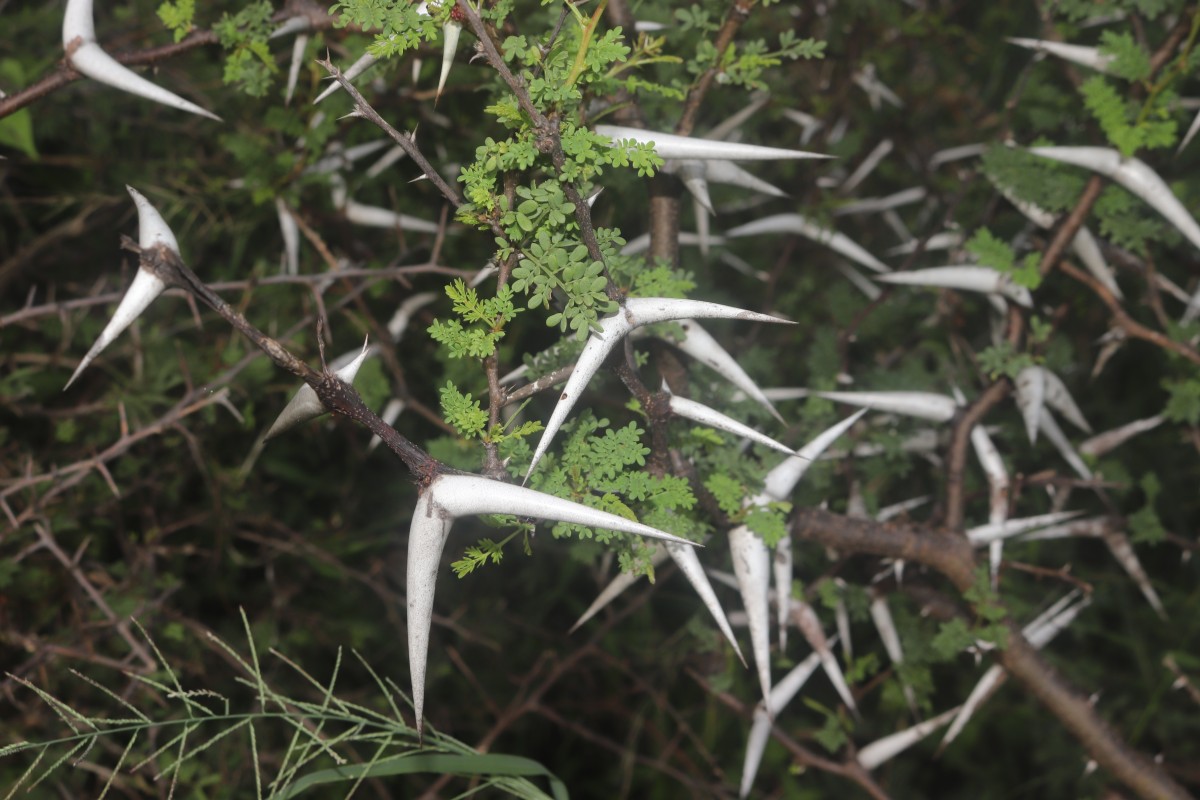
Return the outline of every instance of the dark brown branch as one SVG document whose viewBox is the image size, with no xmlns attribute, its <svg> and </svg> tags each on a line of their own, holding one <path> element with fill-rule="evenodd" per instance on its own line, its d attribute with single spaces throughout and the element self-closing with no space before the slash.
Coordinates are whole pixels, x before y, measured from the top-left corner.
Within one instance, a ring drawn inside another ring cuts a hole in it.
<svg viewBox="0 0 1200 800">
<path fill-rule="evenodd" d="M 680 201 L 684 185 L 676 176 L 665 173 L 658 173 L 650 181 L 649 193 L 650 237 L 650 246 L 646 257 L 651 261 L 664 261 L 673 267 L 679 267 Z"/>
<path fill-rule="evenodd" d="M 719 66 L 741 27 L 748 18 L 756 0 L 734 0 L 713 44 L 715 49 L 715 65 L 707 70 L 690 90 L 685 101 L 683 113 L 675 129 L 675 134 L 687 136 L 694 130 L 701 107 L 709 90 L 720 71 Z"/>
<path fill-rule="evenodd" d="M 772 726 L 772 736 L 784 746 L 798 764 L 830 773 L 854 782 L 876 800 L 888 800 L 888 796 L 867 771 L 856 761 L 839 762 L 820 756 L 802 745 L 777 726 Z M 749 719 L 753 717 L 753 709 L 731 694 L 714 688 L 705 678 L 689 668 L 687 672 L 701 687 L 724 705 L 736 712 L 744 718 Z"/>
<path fill-rule="evenodd" d="M 1172 352 L 1179 354 L 1193 363 L 1200 364 L 1200 352 L 1184 343 L 1173 339 L 1138 322 L 1128 315 L 1121 304 L 1108 288 L 1087 272 L 1064 260 L 1060 262 L 1059 269 L 1074 279 L 1088 286 L 1109 308 L 1117 325 L 1131 336 L 1148 341 Z"/>
<path fill-rule="evenodd" d="M 444 468 L 441 464 L 396 431 L 371 411 L 353 388 L 328 371 L 317 371 L 291 353 L 278 341 L 262 332 L 206 285 L 175 253 L 161 245 L 143 250 L 124 236 L 122 246 L 140 255 L 142 265 L 168 283 L 183 287 L 215 311 L 233 327 L 245 336 L 277 365 L 301 378 L 314 390 L 324 406 L 334 413 L 360 423 L 377 435 L 403 461 L 420 483 L 426 484 Z"/>
<path fill-rule="evenodd" d="M 337 81 L 353 100 L 357 113 L 377 126 L 398 144 L 442 194 L 457 208 L 464 203 L 455 189 L 447 183 L 433 167 L 416 145 L 411 134 L 399 132 L 378 114 L 340 70 L 330 59 L 326 59 L 316 62 L 328 71 L 333 79 Z"/>
<path fill-rule="evenodd" d="M 986 414 L 1007 396 L 1011 388 L 1007 379 L 1002 378 L 994 383 L 957 419 L 947 460 L 947 478 L 945 526 L 953 530 L 962 527 L 964 515 L 964 476 L 970 434 L 975 425 L 982 423 Z M 1072 211 L 1065 219 L 1042 256 L 1039 265 L 1039 273 L 1044 276 L 1060 262 L 1067 246 L 1071 243 L 1094 206 L 1103 188 L 1103 180 L 1098 176 L 1092 176 Z M 1024 330 L 1024 317 L 1010 304 L 1007 339 L 1014 347 L 1019 344 Z"/>
<path fill-rule="evenodd" d="M 1092 175 L 1075 206 L 1059 228 L 1050 244 L 1044 252 L 1039 264 L 1039 273 L 1044 277 L 1057 264 L 1092 210 L 1103 188 L 1103 181 L 1099 175 Z"/>
<path fill-rule="evenodd" d="M 457 7 L 463 12 L 468 23 L 479 40 L 490 65 L 497 71 L 516 97 L 520 108 L 530 118 L 539 152 L 549 156 L 557 174 L 561 175 L 566 167 L 566 157 L 561 144 L 558 119 L 548 117 L 535 107 L 523 80 L 509 69 L 478 14 L 467 0 L 457 0 Z M 563 181 L 561 185 L 565 196 L 573 204 L 582 242 L 587 249 L 589 258 L 604 265 L 605 261 L 596 237 L 589 206 L 572 181 Z M 620 300 L 620 294 L 605 265 L 604 274 L 607 279 L 606 292 L 611 299 Z"/>
<path fill-rule="evenodd" d="M 523 401 L 532 396 L 568 380 L 574 369 L 573 364 L 559 368 L 548 374 L 507 394 L 503 405 L 509 405 Z"/>
<path fill-rule="evenodd" d="M 1088 699 L 1069 687 L 1022 635 L 1018 626 L 1009 619 L 1009 645 L 997 654 L 1000 663 L 1036 697 L 1084 747 L 1094 760 L 1116 778 L 1144 798 L 1173 800 L 1192 797 L 1185 789 L 1172 780 L 1160 766 L 1128 746 L 1097 713 Z M 903 559 L 924 564 L 945 576 L 960 593 L 966 593 L 975 583 L 975 557 L 970 544 L 962 537 L 943 530 L 933 530 L 911 525 L 893 525 L 846 517 L 816 508 L 804 508 L 796 513 L 792 529 L 799 538 L 815 542 L 845 554 L 864 554 Z"/>
<path fill-rule="evenodd" d="M 547 118 L 533 104 L 523 80 L 513 73 L 496 47 L 481 18 L 468 0 L 456 0 L 456 6 L 464 15 L 472 31 L 477 38 L 489 63 L 498 73 L 514 94 L 522 111 L 529 117 L 534 128 L 544 130 L 547 126 Z"/>
<path fill-rule="evenodd" d="M 683 184 L 674 176 L 661 173 L 652 178 L 650 184 L 650 247 L 646 258 L 652 260 L 663 260 L 675 267 L 679 264 L 679 236 L 680 200 Z M 701 106 L 720 69 L 715 66 L 705 72 L 691 89 L 685 101 L 684 109 L 674 131 L 679 135 L 690 135 L 694 129 Z M 734 0 L 714 43 L 716 50 L 716 63 L 720 63 L 742 25 L 748 17 L 754 0 Z M 640 110 L 635 116 L 640 124 Z"/>
<path fill-rule="evenodd" d="M 1151 75 L 1157 74 L 1173 56 L 1175 51 L 1189 35 L 1195 22 L 1195 11 L 1190 14 L 1182 14 L 1178 19 L 1175 25 L 1159 47 L 1152 55 L 1150 61 Z"/>
<path fill-rule="evenodd" d="M 959 416 L 955 424 L 947 459 L 947 473 L 945 527 L 951 530 L 957 530 L 962 527 L 964 516 L 964 476 L 971 432 L 976 425 L 981 424 L 987 414 L 1008 396 L 1011 388 L 1007 379 L 1001 378 L 990 386 Z"/>
</svg>

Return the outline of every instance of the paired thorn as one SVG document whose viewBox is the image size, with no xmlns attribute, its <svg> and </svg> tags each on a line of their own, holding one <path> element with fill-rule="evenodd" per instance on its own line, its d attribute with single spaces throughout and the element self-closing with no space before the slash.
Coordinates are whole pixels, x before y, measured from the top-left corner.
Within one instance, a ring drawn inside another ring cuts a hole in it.
<svg viewBox="0 0 1200 800">
<path fill-rule="evenodd" d="M 72 385 L 86 367 L 134 321 L 166 288 L 166 282 L 144 265 L 140 265 L 133 282 L 122 299 L 112 317 L 96 341 L 80 363 L 65 386 L 64 392 Z M 176 238 L 159 213 L 144 196 L 128 185 L 127 190 L 136 204 L 139 220 L 139 246 L 144 252 L 157 247 L 164 247 L 179 257 L 179 248 Z"/>
<path fill-rule="evenodd" d="M 736 319 L 761 322 L 781 323 L 787 321 L 767 315 L 703 301 L 666 298 L 628 298 L 615 314 L 601 319 L 597 323 L 599 330 L 591 332 L 582 352 L 539 441 L 525 477 L 526 482 L 544 455 L 584 389 L 606 358 L 630 331 L 647 324 L 685 319 L 694 317 Z"/>
<path fill-rule="evenodd" d="M 314 389 L 306 383 L 300 387 L 263 436 L 264 442 L 300 425 L 328 413 Z M 365 340 L 360 352 L 346 354 L 334 362 L 334 377 L 348 385 L 352 385 L 360 368 L 368 356 L 374 353 Z M 323 362 L 323 337 L 318 331 L 318 342 L 321 346 Z M 353 359 L 339 367 L 339 363 L 346 360 L 347 355 Z M 323 369 L 327 369 L 323 363 Z"/>
<path fill-rule="evenodd" d="M 504 483 L 476 475 L 456 474 L 439 474 L 421 491 L 412 517 L 408 547 L 407 582 L 408 642 L 413 698 L 418 736 L 423 730 L 424 690 L 436 583 L 442 551 L 454 521 L 461 516 L 499 514 L 584 525 L 653 538 L 682 547 L 695 547 L 695 543 L 623 517 L 527 488 Z"/>
<path fill-rule="evenodd" d="M 78 72 L 97 81 L 121 90 L 167 106 L 220 121 L 220 117 L 145 79 L 114 59 L 99 46 L 96 37 L 93 13 L 93 0 L 68 0 L 63 20 L 63 44 L 68 64 Z"/>
</svg>

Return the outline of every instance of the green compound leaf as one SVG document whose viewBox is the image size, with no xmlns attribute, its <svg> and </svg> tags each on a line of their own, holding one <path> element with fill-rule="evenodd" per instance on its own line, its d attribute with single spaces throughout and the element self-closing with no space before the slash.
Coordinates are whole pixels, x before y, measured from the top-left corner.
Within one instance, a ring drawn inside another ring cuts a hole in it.
<svg viewBox="0 0 1200 800">
<path fill-rule="evenodd" d="M 461 755 L 420 752 L 381 760 L 371 764 L 337 767 L 310 773 L 298 780 L 278 795 L 283 800 L 291 800 L 314 786 L 395 776 L 423 773 L 448 774 L 462 776 L 543 777 L 548 780 L 553 800 L 568 800 L 569 793 L 564 783 L 540 763 L 524 757 L 492 754 Z M 543 793 L 531 794 L 523 791 L 525 797 L 548 797 Z"/>
</svg>

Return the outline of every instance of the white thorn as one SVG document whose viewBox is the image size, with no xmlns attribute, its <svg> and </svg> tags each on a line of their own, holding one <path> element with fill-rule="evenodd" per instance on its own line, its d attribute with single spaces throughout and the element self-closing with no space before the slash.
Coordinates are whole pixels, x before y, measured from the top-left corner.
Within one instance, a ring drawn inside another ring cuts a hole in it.
<svg viewBox="0 0 1200 800">
<path fill-rule="evenodd" d="M 1078 516 L 1083 512 L 1078 511 L 1056 512 L 1024 518 L 1012 519 L 997 523 L 991 523 L 966 530 L 967 537 L 973 546 L 982 546 L 997 540 L 1009 538 L 1041 528 L 1053 525 Z"/>
<path fill-rule="evenodd" d="M 311 386 L 306 383 L 301 386 L 275 420 L 263 437 L 264 442 L 280 434 L 327 413 L 326 409 Z M 360 367 L 370 353 L 366 345 L 347 365 L 335 371 L 336 378 L 351 386 Z"/>
<path fill-rule="evenodd" d="M 290 105 L 298 80 L 300 68 L 309 39 L 308 35 L 303 33 L 296 36 L 293 45 L 291 61 L 287 79 L 285 95 L 285 105 Z"/>
<path fill-rule="evenodd" d="M 612 349 L 633 329 L 648 324 L 697 317 L 734 319 L 763 322 L 786 322 L 775 317 L 703 301 L 666 298 L 629 298 L 615 314 L 601 319 L 598 323 L 600 330 L 591 332 L 583 350 L 536 447 L 526 478 L 531 475 L 584 389 Z"/>
<path fill-rule="evenodd" d="M 635 584 L 642 576 L 632 572 L 620 571 L 601 592 L 592 603 L 569 629 L 568 633 L 573 633 L 579 628 L 612 602 L 626 590 Z M 655 542 L 650 558 L 651 567 L 656 567 L 662 564 L 668 557 L 668 552 L 664 545 Z"/>
<path fill-rule="evenodd" d="M 1016 396 L 1016 401 L 1023 417 L 1026 431 L 1031 444 L 1036 442 L 1041 417 L 1044 410 L 1045 390 L 1045 373 L 1036 367 L 1025 367 L 1019 372 L 1015 382 Z"/>
<path fill-rule="evenodd" d="M 418 736 L 423 730 L 424 692 L 429 643 L 438 568 L 442 551 L 454 520 L 465 515 L 505 514 L 591 526 L 659 539 L 686 546 L 695 546 L 691 542 L 634 521 L 547 494 L 474 475 L 443 474 L 434 478 L 419 497 L 410 528 L 407 574 L 408 643 L 412 690 Z"/>
<path fill-rule="evenodd" d="M 220 121 L 219 117 L 204 109 L 141 77 L 108 55 L 97 43 L 93 17 L 93 0 L 68 0 L 63 22 L 63 45 L 69 65 L 82 74 L 99 82 L 165 105 Z"/>
<path fill-rule="evenodd" d="M 818 653 L 813 653 L 797 665 L 773 688 L 769 697 L 765 704 L 760 702 L 755 710 L 751 731 L 748 737 L 739 791 L 739 798 L 745 798 L 749 795 L 768 741 L 773 718 L 780 713 L 803 687 L 820 664 Z"/>
<path fill-rule="evenodd" d="M 735 573 L 750 627 L 753 654 L 760 687 L 765 702 L 770 695 L 771 689 L 769 645 L 769 611 L 770 555 L 767 547 L 761 538 L 744 525 L 740 525 L 729 532 L 729 542 Z"/>
<path fill-rule="evenodd" d="M 817 224 L 798 214 L 781 214 L 760 219 L 735 228 L 726 232 L 726 238 L 732 238 L 773 233 L 789 233 L 803 236 L 825 246 L 867 268 L 878 273 L 891 273 L 890 268 L 843 234 Z"/>
<path fill-rule="evenodd" d="M 363 53 L 348 69 L 343 72 L 343 76 L 349 81 L 352 81 L 372 66 L 378 61 L 377 57 L 369 53 Z M 335 80 L 320 94 L 313 101 L 314 105 L 319 103 L 334 93 L 342 88 L 341 83 Z"/>
<path fill-rule="evenodd" d="M 820 391 L 811 391 L 810 394 L 836 402 L 938 422 L 946 422 L 953 418 L 958 407 L 953 398 L 935 393 L 911 391 L 852 392 Z"/>
<path fill-rule="evenodd" d="M 786 454 L 794 455 L 795 451 L 748 426 L 716 410 L 692 400 L 672 395 L 669 399 L 670 408 L 675 414 L 717 429 L 725 431 Z"/>
<path fill-rule="evenodd" d="M 875 280 L 888 283 L 947 288 L 1001 295 L 1027 308 L 1032 308 L 1032 298 L 1028 289 L 1014 282 L 1012 276 L 987 267 L 964 265 L 948 266 L 891 273 L 878 276 Z"/>
<path fill-rule="evenodd" d="M 1010 37 L 1006 40 L 1012 44 L 1040 52 L 1047 53 L 1100 72 L 1106 73 L 1114 60 L 1114 56 L 1101 53 L 1098 48 L 1046 40 Z"/>
<path fill-rule="evenodd" d="M 794 456 L 787 458 L 771 470 L 764 479 L 764 491 L 768 501 L 788 501 L 795 487 L 809 468 L 820 455 L 867 412 L 863 409 L 828 428 L 796 452 Z"/>
<path fill-rule="evenodd" d="M 657 154 L 664 159 L 716 159 L 737 161 L 746 160 L 824 159 L 831 156 L 802 151 L 710 140 L 619 126 L 597 125 L 595 129 L 596 133 L 611 138 L 615 142 L 631 140 L 640 143 L 652 143 Z"/>
<path fill-rule="evenodd" d="M 453 21 L 448 21 L 443 27 L 443 51 L 441 69 L 435 99 L 435 105 L 441 94 L 450 73 L 463 25 Z"/>
</svg>

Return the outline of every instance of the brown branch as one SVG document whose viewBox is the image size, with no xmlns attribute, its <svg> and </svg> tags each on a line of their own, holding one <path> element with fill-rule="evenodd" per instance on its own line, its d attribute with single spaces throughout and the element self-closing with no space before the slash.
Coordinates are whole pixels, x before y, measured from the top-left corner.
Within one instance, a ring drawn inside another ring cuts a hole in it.
<svg viewBox="0 0 1200 800">
<path fill-rule="evenodd" d="M 1103 180 L 1097 175 L 1092 175 L 1075 206 L 1059 228 L 1055 236 L 1045 251 L 1039 263 L 1039 273 L 1044 277 L 1058 263 L 1067 246 L 1071 243 L 1093 208 L 1103 188 Z"/>
<path fill-rule="evenodd" d="M 0 501 L 42 483 L 58 480 L 68 487 L 75 484 L 93 470 L 100 471 L 104 464 L 124 454 L 140 441 L 174 428 L 184 418 L 213 404 L 227 402 L 227 389 L 217 393 L 206 391 L 194 391 L 166 412 L 156 421 L 131 432 L 125 431 L 120 439 L 93 456 L 63 467 L 57 467 L 47 472 L 27 475 L 9 482 L 0 492 Z M 26 519 L 27 514 L 8 521 L 15 530 Z"/>
<path fill-rule="evenodd" d="M 468 0 L 456 0 L 456 6 L 464 15 L 472 31 L 477 38 L 490 65 L 498 72 L 515 96 L 522 111 L 529 117 L 534 128 L 540 131 L 545 130 L 548 126 L 547 118 L 533 104 L 523 80 L 513 73 L 496 47 L 492 38 L 475 9 Z"/>
<path fill-rule="evenodd" d="M 574 365 L 568 365 L 559 368 L 548 374 L 507 394 L 504 401 L 504 405 L 510 405 L 521 401 L 547 390 L 557 384 L 562 383 L 568 380 L 574 369 Z"/>
<path fill-rule="evenodd" d="M 675 267 L 679 264 L 680 198 L 682 194 L 682 183 L 673 175 L 661 173 L 651 178 L 649 219 L 650 247 L 646 257 L 650 260 L 662 260 Z M 701 106 L 720 69 L 715 66 L 705 72 L 688 93 L 681 116 L 675 128 L 677 135 L 690 135 L 695 126 Z M 720 64 L 738 31 L 749 15 L 754 0 L 735 0 L 715 40 L 716 63 Z M 638 109 L 635 114 L 630 114 L 640 125 L 641 115 Z M 622 14 L 618 6 L 617 14 Z"/>
<path fill-rule="evenodd" d="M 463 205 L 463 201 L 455 189 L 447 183 L 425 157 L 416 144 L 412 135 L 398 131 L 379 115 L 352 83 L 346 79 L 343 73 L 330 59 L 316 61 L 337 81 L 353 100 L 357 113 L 378 127 L 397 143 L 422 171 L 426 178 L 457 208 Z"/>
<path fill-rule="evenodd" d="M 305 275 L 277 275 L 240 280 L 220 281 L 207 284 L 212 291 L 242 291 L 259 286 L 289 284 L 309 286 L 324 283 L 334 279 L 368 278 L 370 283 L 385 279 L 424 274 L 436 274 L 469 279 L 477 274 L 477 270 L 466 270 L 429 264 L 387 268 L 346 268 L 333 273 L 328 272 Z M 59 314 L 66 311 L 118 302 L 124 296 L 124 290 L 27 307 L 0 317 L 0 329 L 43 316 Z M 168 289 L 167 294 L 187 294 L 185 290 L 179 289 L 174 290 Z"/>
<path fill-rule="evenodd" d="M 854 782 L 876 800 L 888 800 L 888 795 L 878 785 L 867 770 L 855 760 L 839 762 L 820 756 L 802 745 L 774 724 L 771 731 L 772 736 L 784 746 L 798 764 L 830 773 Z M 688 667 L 687 674 L 706 691 L 724 705 L 738 713 L 742 718 L 751 719 L 754 710 L 730 693 L 715 688 L 702 676 Z"/>
<path fill-rule="evenodd" d="M 1144 798 L 1160 800 L 1192 797 L 1185 789 L 1172 780 L 1160 766 L 1133 749 L 1098 715 L 1089 700 L 1069 687 L 1022 635 L 1019 626 L 1008 621 L 1009 645 L 997 654 L 1000 663 L 1038 699 L 1084 747 L 1092 758 L 1116 778 Z M 864 554 L 903 559 L 925 564 L 948 578 L 959 592 L 965 594 L 975 583 L 975 558 L 970 544 L 962 537 L 943 530 L 933 530 L 911 525 L 892 525 L 847 517 L 814 508 L 804 508 L 797 512 L 792 529 L 799 538 L 815 542 L 843 553 Z"/>
<path fill-rule="evenodd" d="M 690 91 L 685 101 L 683 112 L 675 129 L 676 134 L 686 136 L 691 134 L 695 127 L 699 113 L 708 92 L 717 76 L 721 72 L 720 65 L 740 28 L 748 18 L 756 0 L 734 0 L 713 44 L 715 49 L 715 64 L 702 74 Z"/>
<path fill-rule="evenodd" d="M 1007 396 L 1011 389 L 1007 379 L 1002 378 L 994 383 L 956 420 L 947 461 L 947 475 L 945 527 L 955 530 L 962 526 L 964 515 L 964 474 L 971 430 L 982 422 L 987 413 Z M 1094 206 L 1103 188 L 1103 180 L 1094 174 L 1087 184 L 1079 199 L 1044 252 L 1039 264 L 1039 273 L 1044 276 L 1056 265 L 1062 263 L 1062 254 L 1074 238 Z M 1019 343 L 1024 331 L 1024 318 L 1016 308 L 1010 304 L 1007 339 L 1014 347 Z"/>
<path fill-rule="evenodd" d="M 457 8 L 461 10 L 480 43 L 490 65 L 497 71 L 516 97 L 520 107 L 530 118 L 538 151 L 549 157 L 557 174 L 561 176 L 566 167 L 566 157 L 562 147 L 559 131 L 559 120 L 545 115 L 535 107 L 523 80 L 509 69 L 478 14 L 467 0 L 457 0 Z M 604 274 L 606 278 L 606 292 L 611 299 L 620 301 L 621 295 L 609 273 L 595 233 L 590 207 L 578 190 L 573 181 L 562 181 L 561 186 L 565 196 L 573 204 L 582 242 L 587 249 L 589 258 L 604 265 Z"/>
<path fill-rule="evenodd" d="M 976 425 L 981 424 L 987 414 L 1009 395 L 1011 387 L 1007 379 L 1002 378 L 989 386 L 958 418 L 955 424 L 947 459 L 946 480 L 946 508 L 944 526 L 952 531 L 962 528 L 964 516 L 964 476 L 971 431 Z"/>
<path fill-rule="evenodd" d="M 1148 341 L 1183 357 L 1196 364 L 1200 364 L 1200 352 L 1184 343 L 1175 340 L 1138 322 L 1128 315 L 1120 303 L 1110 290 L 1088 273 L 1063 260 L 1059 266 L 1060 270 L 1074 279 L 1088 286 L 1109 308 L 1117 325 L 1131 336 Z"/>
<path fill-rule="evenodd" d="M 679 266 L 680 201 L 684 185 L 676 176 L 665 173 L 658 173 L 650 180 L 649 193 L 649 224 L 650 246 L 646 257 L 651 261 L 664 261 L 674 268 Z"/>
<path fill-rule="evenodd" d="M 1191 14 L 1182 14 L 1163 42 L 1150 58 L 1150 75 L 1154 75 L 1163 68 L 1173 55 L 1175 50 L 1180 46 L 1189 35 L 1195 20 L 1195 11 Z"/>
<path fill-rule="evenodd" d="M 1179 666 L 1173 655 L 1167 655 L 1164 659 L 1163 663 L 1176 677 L 1176 681 L 1173 683 L 1172 688 L 1185 690 L 1188 695 L 1195 704 L 1200 705 L 1200 691 Z"/>
<path fill-rule="evenodd" d="M 425 484 L 445 469 L 443 465 L 399 433 L 368 408 L 353 388 L 325 369 L 319 372 L 289 352 L 281 343 L 259 330 L 198 278 L 177 255 L 163 245 L 143 250 L 125 236 L 122 245 L 141 255 L 141 264 L 168 283 L 182 286 L 215 311 L 233 327 L 249 339 L 277 365 L 301 378 L 314 390 L 324 406 L 334 413 L 360 423 L 372 431 L 403 461 L 420 483 Z"/>
</svg>

